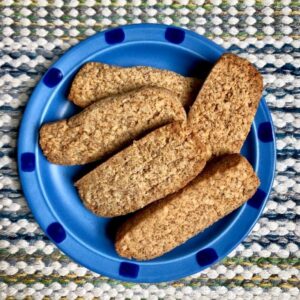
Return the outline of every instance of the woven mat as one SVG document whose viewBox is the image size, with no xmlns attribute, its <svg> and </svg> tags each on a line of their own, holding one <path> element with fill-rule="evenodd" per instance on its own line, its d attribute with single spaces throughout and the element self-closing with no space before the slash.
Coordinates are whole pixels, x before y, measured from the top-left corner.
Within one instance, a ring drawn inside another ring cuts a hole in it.
<svg viewBox="0 0 300 300">
<path fill-rule="evenodd" d="M 22 299 L 26 297 L 36 299 L 58 299 L 62 298 L 75 299 L 144 299 L 300 299 L 299 286 L 300 253 L 299 247 L 300 153 L 300 2 L 292 0 L 239 1 L 235 0 L 190 1 L 186 0 L 175 1 L 137 0 L 69 1 L 7 1 L 0 1 L 0 172 L 0 204 L 1 210 L 0 231 L 0 299 Z M 256 65 L 264 77 L 266 99 L 271 110 L 276 129 L 277 145 L 277 173 L 272 194 L 263 215 L 248 238 L 223 261 L 201 273 L 175 282 L 154 285 L 126 283 L 110 279 L 94 273 L 75 263 L 56 248 L 45 236 L 35 221 L 23 197 L 18 178 L 16 163 L 16 141 L 18 128 L 24 107 L 34 87 L 49 65 L 62 55 L 71 45 L 107 27 L 142 22 L 173 24 L 191 29 L 213 40 L 230 51 L 247 58 Z"/>
</svg>

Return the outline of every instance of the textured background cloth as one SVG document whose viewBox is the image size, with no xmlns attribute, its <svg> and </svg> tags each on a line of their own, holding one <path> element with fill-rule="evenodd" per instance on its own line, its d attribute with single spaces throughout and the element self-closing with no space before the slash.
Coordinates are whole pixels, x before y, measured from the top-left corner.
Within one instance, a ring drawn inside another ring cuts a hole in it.
<svg viewBox="0 0 300 300">
<path fill-rule="evenodd" d="M 0 205 L 1 209 L 0 232 L 0 299 L 23 298 L 27 296 L 37 299 L 47 298 L 56 299 L 62 297 L 88 299 L 95 297 L 102 299 L 255 299 L 299 299 L 299 262 L 300 167 L 300 40 L 300 0 L 274 0 L 256 1 L 248 0 L 178 1 L 134 0 L 72 1 L 68 3 L 61 1 L 0 1 L 0 2 L 0 175 Z M 231 51 L 247 58 L 256 65 L 264 77 L 266 99 L 271 110 L 276 129 L 277 145 L 277 174 L 271 196 L 263 215 L 248 238 L 226 259 L 201 273 L 172 283 L 152 284 L 134 284 L 117 281 L 96 274 L 75 263 L 56 248 L 43 233 L 35 221 L 23 197 L 18 178 L 16 162 L 16 139 L 21 116 L 33 88 L 49 66 L 72 45 L 102 29 L 112 26 L 141 22 L 162 23 L 183 26 L 206 36 Z"/>
</svg>

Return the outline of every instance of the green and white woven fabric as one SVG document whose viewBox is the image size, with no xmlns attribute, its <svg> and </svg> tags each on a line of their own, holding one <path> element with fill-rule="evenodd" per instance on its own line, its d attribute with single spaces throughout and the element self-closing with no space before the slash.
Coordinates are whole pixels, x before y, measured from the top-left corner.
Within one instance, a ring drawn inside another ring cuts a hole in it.
<svg viewBox="0 0 300 300">
<path fill-rule="evenodd" d="M 0 1 L 0 199 L 0 299 L 87 299 L 180 299 L 300 299 L 300 252 L 299 248 L 300 234 L 299 216 L 300 212 L 300 82 L 300 0 L 246 0 L 178 1 L 166 0 L 160 1 L 152 0 L 54 1 L 14 1 Z M 49 66 L 71 46 L 100 30 L 113 26 L 142 22 L 171 24 L 188 28 L 208 37 L 232 52 L 248 59 L 257 66 L 264 77 L 266 99 L 271 110 L 276 129 L 277 145 L 277 174 L 271 196 L 263 215 L 247 239 L 223 261 L 199 274 L 174 282 L 154 285 L 126 283 L 110 279 L 94 273 L 75 263 L 61 252 L 48 240 L 35 221 L 22 194 L 17 172 L 16 159 L 16 139 L 22 113 L 33 88 Z"/>
</svg>

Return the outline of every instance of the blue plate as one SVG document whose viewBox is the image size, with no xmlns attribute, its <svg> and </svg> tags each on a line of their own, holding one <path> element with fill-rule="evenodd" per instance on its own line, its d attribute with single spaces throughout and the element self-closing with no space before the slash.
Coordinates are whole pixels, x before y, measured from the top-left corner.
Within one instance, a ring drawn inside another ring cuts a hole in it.
<svg viewBox="0 0 300 300">
<path fill-rule="evenodd" d="M 41 124 L 69 117 L 79 110 L 67 98 L 68 90 L 76 72 L 88 61 L 97 61 L 124 66 L 146 65 L 174 71 L 187 76 L 196 76 L 205 78 L 212 66 L 225 50 L 200 35 L 187 30 L 161 25 L 144 24 L 126 26 L 98 33 L 69 50 L 50 68 L 40 81 L 31 97 L 23 117 L 18 140 L 18 167 L 24 193 L 30 207 L 36 219 L 49 238 L 65 253 L 79 263 L 98 273 L 121 280 L 136 282 L 158 282 L 174 280 L 200 271 L 226 256 L 230 252 L 247 236 L 259 217 L 266 203 L 273 181 L 275 166 L 275 139 L 271 118 L 265 100 L 261 101 L 249 135 L 242 151 L 254 167 L 261 181 L 261 185 L 255 196 L 243 206 L 184 244 L 163 256 L 150 261 L 141 262 L 127 260 L 118 256 L 114 248 L 114 235 L 121 218 L 112 219 L 97 217 L 83 206 L 73 185 L 74 179 L 90 166 L 65 167 L 49 163 L 43 155 L 38 143 L 38 135 Z"/>
</svg>

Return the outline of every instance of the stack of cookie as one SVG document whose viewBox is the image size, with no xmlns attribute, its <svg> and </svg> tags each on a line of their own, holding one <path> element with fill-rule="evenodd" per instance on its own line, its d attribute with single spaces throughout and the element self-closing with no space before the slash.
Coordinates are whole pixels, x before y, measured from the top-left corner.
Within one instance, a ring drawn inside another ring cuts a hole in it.
<svg viewBox="0 0 300 300">
<path fill-rule="evenodd" d="M 106 158 L 105 161 L 75 183 L 80 197 L 86 207 L 99 216 L 114 217 L 134 212 L 119 229 L 116 238 L 116 250 L 121 256 L 143 260 L 155 258 L 171 250 L 231 212 L 248 200 L 255 192 L 260 182 L 248 161 L 238 154 L 248 134 L 261 97 L 263 87 L 261 75 L 249 62 L 232 54 L 224 54 L 216 63 L 204 83 L 195 78 L 186 78 L 173 72 L 147 67 L 124 68 L 98 63 L 87 63 L 78 73 L 73 81 L 69 95 L 69 99 L 85 110 L 69 119 L 43 125 L 40 131 L 40 145 L 49 162 L 66 165 L 84 164 Z"/>
</svg>

